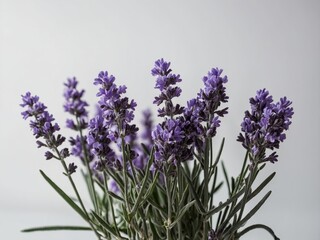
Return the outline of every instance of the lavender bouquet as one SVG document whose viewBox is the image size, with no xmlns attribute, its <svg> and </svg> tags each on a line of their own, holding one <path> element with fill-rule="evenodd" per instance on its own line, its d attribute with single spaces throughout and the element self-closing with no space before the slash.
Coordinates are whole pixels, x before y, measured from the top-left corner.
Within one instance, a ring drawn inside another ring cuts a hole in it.
<svg viewBox="0 0 320 240">
<path fill-rule="evenodd" d="M 185 107 L 174 103 L 174 98 L 179 97 L 182 91 L 177 85 L 181 80 L 180 75 L 173 74 L 169 63 L 161 59 L 156 61 L 151 73 L 156 79 L 155 88 L 161 91 L 153 102 L 159 107 L 158 112 L 161 122 L 154 126 L 151 111 L 145 111 L 141 131 L 133 124 L 136 102 L 125 97 L 126 87 L 115 85 L 115 77 L 106 71 L 100 72 L 94 83 L 98 88 L 98 109 L 96 115 L 89 120 L 87 108 L 88 104 L 83 98 L 85 90 L 78 90 L 78 82 L 74 77 L 65 83 L 65 99 L 64 110 L 73 117 L 66 121 L 66 126 L 74 131 L 74 136 L 69 139 L 69 147 L 65 147 L 66 138 L 59 133 L 60 127 L 39 98 L 29 92 L 22 96 L 22 106 L 25 110 L 22 114 L 24 119 L 31 118 L 30 125 L 39 148 L 46 148 L 45 157 L 61 163 L 66 180 L 70 182 L 74 192 L 70 195 L 65 192 L 40 169 L 40 173 L 56 192 L 87 222 L 88 226 L 48 226 L 25 229 L 24 232 L 59 230 L 93 231 L 98 239 L 191 239 L 232 240 L 239 239 L 249 231 L 260 228 L 269 232 L 272 238 L 279 239 L 270 227 L 263 224 L 246 225 L 247 221 L 255 214 L 269 197 L 271 191 L 260 197 L 255 206 L 248 209 L 247 203 L 257 196 L 275 176 L 274 172 L 263 180 L 258 180 L 258 176 L 266 164 L 275 163 L 278 159 L 275 149 L 285 140 L 293 113 L 292 102 L 285 97 L 275 103 L 266 89 L 258 90 L 256 96 L 250 99 L 251 110 L 245 112 L 238 140 L 245 149 L 243 165 L 238 176 L 229 177 L 226 168 L 220 158 L 224 144 L 223 139 L 215 156 L 212 141 L 223 118 L 228 112 L 228 108 L 221 106 L 228 102 L 225 85 L 228 80 L 218 68 L 211 69 L 203 79 L 204 86 L 195 98 L 189 100 Z M 85 206 L 72 175 L 78 174 L 79 164 L 87 186 L 92 204 Z M 216 199 L 216 193 L 224 186 L 229 196 L 226 200 Z M 217 176 L 221 171 L 225 180 L 219 183 Z M 80 159 L 73 162 L 74 157 Z"/>
</svg>

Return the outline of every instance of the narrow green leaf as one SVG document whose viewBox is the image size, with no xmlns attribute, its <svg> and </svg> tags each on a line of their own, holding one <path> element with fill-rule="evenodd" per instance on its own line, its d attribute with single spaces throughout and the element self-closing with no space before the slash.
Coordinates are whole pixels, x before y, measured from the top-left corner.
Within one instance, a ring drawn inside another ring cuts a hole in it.
<svg viewBox="0 0 320 240">
<path fill-rule="evenodd" d="M 214 193 L 215 193 L 223 186 L 223 182 L 220 182 L 214 189 L 213 188 L 211 193 L 210 191 L 210 195 L 212 195 L 213 197 Z"/>
<path fill-rule="evenodd" d="M 158 233 L 153 223 L 150 218 L 149 216 L 149 223 L 153 238 L 155 239 L 159 239 L 160 238 Z"/>
<path fill-rule="evenodd" d="M 273 179 L 276 174 L 276 172 L 274 172 L 268 176 L 254 191 L 250 194 L 249 193 L 248 200 L 248 201 L 255 197 L 269 182 Z"/>
<path fill-rule="evenodd" d="M 153 180 L 153 181 L 147 190 L 145 196 L 144 195 L 143 200 L 141 204 L 143 204 L 147 199 L 153 192 L 155 188 L 158 184 L 158 182 L 159 172 L 157 172 Z"/>
<path fill-rule="evenodd" d="M 252 225 L 246 228 L 239 233 L 237 234 L 237 238 L 239 238 L 248 232 L 252 230 L 260 228 L 265 230 L 271 234 L 274 239 L 275 240 L 279 240 L 281 239 L 277 237 L 274 232 L 271 228 L 263 224 L 256 224 Z"/>
<path fill-rule="evenodd" d="M 87 174 L 82 170 L 81 171 L 82 175 L 86 183 L 87 188 L 89 193 L 92 204 L 97 208 L 96 203 L 97 205 L 94 192 L 95 190 L 92 184 L 94 183 L 91 184 L 91 181 L 89 175 Z"/>
<path fill-rule="evenodd" d="M 28 232 L 45 231 L 50 231 L 67 230 L 74 230 L 87 231 L 91 231 L 93 230 L 89 227 L 77 226 L 43 226 L 41 227 L 37 227 L 25 229 L 21 230 L 21 232 Z"/>
<path fill-rule="evenodd" d="M 223 203 L 216 207 L 215 207 L 207 212 L 206 217 L 207 219 L 211 217 L 214 214 L 218 212 L 224 208 L 231 203 L 235 201 L 244 193 L 244 189 L 243 189 L 240 191 L 232 197 Z"/>
<path fill-rule="evenodd" d="M 258 211 L 268 198 L 271 194 L 272 191 L 269 191 L 258 203 L 247 215 L 238 222 L 231 227 L 224 235 L 225 236 L 229 236 L 227 235 L 236 231 L 242 226 Z"/>
<path fill-rule="evenodd" d="M 147 170 L 141 186 L 140 190 L 138 194 L 138 196 L 135 201 L 136 201 L 129 215 L 131 219 L 135 214 L 138 208 L 142 203 L 144 201 L 141 201 L 144 193 L 147 186 L 147 185 L 149 178 L 149 174 L 150 170 L 149 170 L 153 162 L 154 158 L 154 148 L 153 148 L 151 153 L 149 161 L 147 166 Z"/>
<path fill-rule="evenodd" d="M 227 184 L 228 192 L 230 198 L 231 195 L 231 188 L 228 175 L 224 164 L 222 160 L 221 164 L 222 164 L 223 173 L 225 178 L 225 180 Z"/>
<path fill-rule="evenodd" d="M 111 226 L 103 219 L 97 214 L 96 213 L 92 211 L 93 212 L 91 212 L 94 217 L 100 224 L 100 225 L 110 233 L 116 237 L 118 237 L 118 236 L 115 229 Z"/>
<path fill-rule="evenodd" d="M 178 205 L 179 207 L 185 205 L 183 204 L 186 200 L 187 201 L 188 186 L 186 185 L 185 189 L 182 194 L 181 198 Z"/>
<path fill-rule="evenodd" d="M 40 172 L 41 174 L 44 178 L 54 189 L 71 207 L 85 220 L 87 221 L 89 220 L 87 216 L 83 211 L 68 195 L 52 181 L 41 169 Z"/>
<path fill-rule="evenodd" d="M 223 138 L 221 143 L 220 146 L 219 150 L 214 163 L 211 167 L 210 165 L 210 170 L 209 174 L 210 178 L 214 172 L 216 167 L 220 160 L 221 155 L 224 147 L 225 139 L 226 138 Z"/>
<path fill-rule="evenodd" d="M 142 148 L 145 153 L 149 156 L 150 156 L 150 152 L 147 146 L 143 143 L 141 143 Z"/>
<path fill-rule="evenodd" d="M 182 172 L 186 179 L 188 183 L 194 198 L 195 198 L 197 204 L 195 205 L 197 205 L 199 209 L 202 214 L 205 214 L 206 211 L 205 210 L 193 186 L 192 182 L 189 177 L 186 173 L 184 168 L 182 168 L 183 170 Z"/>
<path fill-rule="evenodd" d="M 182 208 L 180 212 L 176 218 L 175 221 L 172 222 L 169 226 L 170 229 L 174 227 L 181 219 L 189 208 L 193 206 L 196 201 L 194 200 L 190 202 Z"/>
<path fill-rule="evenodd" d="M 271 174 L 255 189 L 255 190 L 248 195 L 247 202 L 248 202 L 253 199 L 256 195 L 258 195 L 263 188 L 272 180 L 276 173 L 275 172 Z M 228 216 L 222 225 L 225 225 L 241 208 L 241 206 L 244 200 L 242 199 L 233 209 Z"/>
<path fill-rule="evenodd" d="M 167 218 L 167 213 L 164 209 L 163 207 L 162 207 L 156 202 L 152 199 L 149 199 L 147 200 L 150 205 L 153 205 L 151 206 L 158 210 L 161 214 Z"/>
<path fill-rule="evenodd" d="M 214 164 L 216 165 L 219 161 L 224 147 L 225 139 L 226 138 L 223 138 L 220 146 L 219 151 Z"/>
</svg>

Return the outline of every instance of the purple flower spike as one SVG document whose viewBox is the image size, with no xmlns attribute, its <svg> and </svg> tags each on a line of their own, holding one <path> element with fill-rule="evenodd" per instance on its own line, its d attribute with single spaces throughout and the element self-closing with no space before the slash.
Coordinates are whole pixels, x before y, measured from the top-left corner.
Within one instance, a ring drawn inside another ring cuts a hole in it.
<svg viewBox="0 0 320 240">
<path fill-rule="evenodd" d="M 170 62 L 166 62 L 162 59 L 155 61 L 155 67 L 151 71 L 152 75 L 157 77 L 156 82 L 155 88 L 161 91 L 160 96 L 156 97 L 153 103 L 158 106 L 164 102 L 164 107 L 159 109 L 158 112 L 160 117 L 168 116 L 172 117 L 172 116 L 181 114 L 183 112 L 183 108 L 178 104 L 174 105 L 172 102 L 172 98 L 180 96 L 182 90 L 178 87 L 172 87 L 177 83 L 182 81 L 179 75 L 172 74 L 170 68 Z"/>
<path fill-rule="evenodd" d="M 90 120 L 89 125 L 88 143 L 93 154 L 99 158 L 99 160 L 96 164 L 96 169 L 103 169 L 107 167 L 112 167 L 116 169 L 122 168 L 121 164 L 117 158 L 115 152 L 109 147 L 112 142 L 118 143 L 123 139 L 127 145 L 128 143 L 128 139 L 134 139 L 138 130 L 137 126 L 131 123 L 134 118 L 134 110 L 137 105 L 136 102 L 127 98 L 122 96 L 126 91 L 126 86 L 118 86 L 114 83 L 116 78 L 112 75 L 109 75 L 107 71 L 102 71 L 94 81 L 94 84 L 100 86 L 97 96 L 100 97 L 99 102 L 98 101 L 100 110 L 98 115 L 93 119 Z M 132 156 L 136 156 L 136 154 L 132 152 Z M 121 148 L 120 151 L 124 151 Z"/>
<path fill-rule="evenodd" d="M 139 130 L 134 125 L 130 125 L 130 123 L 134 118 L 134 110 L 137 105 L 134 100 L 129 101 L 128 97 L 122 97 L 122 94 L 126 92 L 126 87 L 124 86 L 117 87 L 117 86 L 114 82 L 116 77 L 109 75 L 107 71 L 100 73 L 94 81 L 94 85 L 100 85 L 99 91 L 96 95 L 100 97 L 99 104 L 105 123 L 105 127 L 111 131 L 109 135 L 114 137 L 114 141 L 121 136 L 126 136 L 131 134 L 135 134 Z"/>
<path fill-rule="evenodd" d="M 224 85 L 228 82 L 227 76 L 221 77 L 222 69 L 213 68 L 209 71 L 207 76 L 203 77 L 204 87 L 198 94 L 197 98 L 192 99 L 187 102 L 187 106 L 182 114 L 188 123 L 188 134 L 193 140 L 195 146 L 199 151 L 203 151 L 204 144 L 205 142 L 205 138 L 212 138 L 217 134 L 217 129 L 220 125 L 220 118 L 229 112 L 227 112 L 228 108 L 219 109 L 222 103 L 228 102 L 229 97 L 227 96 L 225 91 L 226 89 Z"/>
<path fill-rule="evenodd" d="M 102 117 L 100 116 L 96 116 L 95 118 L 90 120 L 89 127 L 90 130 L 88 138 L 88 143 L 90 147 L 92 154 L 96 155 L 100 160 L 107 161 L 107 165 L 111 165 L 114 163 L 115 159 L 115 154 L 111 148 L 110 147 L 111 140 L 108 136 L 108 128 L 104 125 L 104 121 Z"/>
<path fill-rule="evenodd" d="M 64 105 L 64 108 L 66 112 L 68 112 L 78 118 L 79 123 L 75 123 L 72 119 L 68 119 L 66 123 L 68 128 L 75 130 L 85 129 L 86 128 L 88 123 L 87 122 L 86 118 L 88 115 L 88 113 L 86 109 L 84 109 L 88 106 L 87 102 L 82 100 L 85 91 L 84 90 L 78 91 L 77 88 L 78 82 L 75 77 L 67 80 L 68 81 L 64 84 L 66 87 L 64 94 L 65 99 L 66 101 Z"/>
<path fill-rule="evenodd" d="M 169 166 L 173 167 L 170 174 L 175 174 L 175 169 L 182 162 L 192 159 L 192 145 L 190 145 L 190 137 L 186 135 L 184 131 L 186 123 L 183 117 L 176 119 L 168 119 L 162 123 L 156 126 L 156 129 L 152 132 L 152 136 L 154 141 L 155 149 L 155 158 L 154 167 L 161 171 L 165 171 L 164 167 L 168 168 Z"/>
<path fill-rule="evenodd" d="M 202 117 L 206 120 L 208 120 L 210 115 L 216 114 L 222 117 L 227 113 L 227 108 L 221 109 L 223 110 L 218 110 L 218 107 L 223 103 L 227 103 L 229 98 L 225 92 L 226 88 L 225 88 L 224 84 L 228 82 L 227 76 L 221 77 L 223 70 L 217 68 L 213 68 L 209 71 L 207 76 L 203 77 L 203 81 L 205 85 L 204 90 L 201 90 L 198 97 L 200 101 L 204 102 L 202 113 Z"/>
<path fill-rule="evenodd" d="M 30 92 L 28 92 L 24 95 L 22 95 L 22 99 L 23 103 L 19 105 L 27 109 L 21 113 L 24 119 L 31 117 L 34 119 L 30 121 L 30 126 L 36 138 L 41 138 L 45 141 L 36 140 L 38 147 L 46 147 L 56 152 L 58 147 L 65 141 L 65 138 L 59 134 L 56 137 L 55 133 L 61 129 L 58 124 L 53 122 L 55 119 L 53 117 L 48 111 L 46 111 L 47 107 L 43 103 L 39 102 L 39 96 L 32 96 Z M 46 159 L 48 160 L 52 158 L 56 158 L 59 159 L 59 157 L 55 156 L 51 151 L 47 151 L 45 154 Z M 60 157 L 64 158 L 68 156 L 67 150 L 63 150 L 63 152 L 59 153 Z"/>
<path fill-rule="evenodd" d="M 266 156 L 266 149 L 274 150 L 279 148 L 279 144 L 285 140 L 286 136 L 285 131 L 288 130 L 291 123 L 291 119 L 294 113 L 291 106 L 292 102 L 285 97 L 280 99 L 280 101 L 274 104 L 272 97 L 266 89 L 258 90 L 257 94 L 254 98 L 250 98 L 251 111 L 246 111 L 245 116 L 241 125 L 241 129 L 243 133 L 240 133 L 237 140 L 241 142 L 243 146 L 251 152 L 253 161 L 264 162 L 269 161 L 273 163 L 277 161 L 277 157 L 276 152 L 272 152 L 269 156 Z"/>
</svg>

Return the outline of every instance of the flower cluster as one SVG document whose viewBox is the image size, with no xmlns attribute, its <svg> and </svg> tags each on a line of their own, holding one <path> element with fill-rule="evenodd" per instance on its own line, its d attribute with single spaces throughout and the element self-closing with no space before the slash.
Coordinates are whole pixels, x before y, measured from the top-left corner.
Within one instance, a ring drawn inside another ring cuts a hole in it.
<svg viewBox="0 0 320 240">
<path fill-rule="evenodd" d="M 126 93 L 126 86 L 118 86 L 114 83 L 115 79 L 114 75 L 108 75 L 107 71 L 103 72 L 102 70 L 94 81 L 94 85 L 100 85 L 99 91 L 96 95 L 100 97 L 99 103 L 102 113 L 102 115 L 105 120 L 105 125 L 110 129 L 109 136 L 110 139 L 115 142 L 120 138 L 134 134 L 139 130 L 135 125 L 130 123 L 134 118 L 134 110 L 137 105 L 134 100 L 129 101 L 128 97 L 122 97 L 122 93 Z"/>
<path fill-rule="evenodd" d="M 245 112 L 245 116 L 241 125 L 241 129 L 243 133 L 239 133 L 238 139 L 245 148 L 249 150 L 252 156 L 252 160 L 263 162 L 269 161 L 273 163 L 277 161 L 277 157 L 276 152 L 272 152 L 269 156 L 266 156 L 266 150 L 269 149 L 271 150 L 279 148 L 279 144 L 285 140 L 286 136 L 285 131 L 288 130 L 291 123 L 291 119 L 293 115 L 293 108 L 289 106 L 293 103 L 286 98 L 287 97 L 281 98 L 278 103 L 273 103 L 273 99 L 265 88 L 256 92 L 257 94 L 254 98 L 250 98 L 251 112 L 247 111 Z"/>
<path fill-rule="evenodd" d="M 85 90 L 78 90 L 77 87 L 78 83 L 77 79 L 75 77 L 67 79 L 67 83 L 64 83 L 65 87 L 64 96 L 65 99 L 64 110 L 70 114 L 75 117 L 75 121 L 72 119 L 66 119 L 66 126 L 71 129 L 81 133 L 75 137 L 71 137 L 69 140 L 71 147 L 71 154 L 75 156 L 80 158 L 83 163 L 85 163 L 87 157 L 88 161 L 92 161 L 94 156 L 90 151 L 90 148 L 87 140 L 87 136 L 83 136 L 82 131 L 88 127 L 88 119 L 87 121 L 88 114 L 88 110 L 85 108 L 89 106 L 87 102 L 83 100 L 83 95 L 84 97 Z"/>
<path fill-rule="evenodd" d="M 77 122 L 76 123 L 71 119 L 67 119 L 66 123 L 68 128 L 76 130 L 85 129 L 87 128 L 87 124 L 86 118 L 88 115 L 86 108 L 89 104 L 81 98 L 83 97 L 85 91 L 84 90 L 78 91 L 77 88 L 78 82 L 76 78 L 75 77 L 73 78 L 69 78 L 65 84 L 66 88 L 64 94 L 65 99 L 66 101 L 64 105 L 64 110 L 77 118 Z"/>
<path fill-rule="evenodd" d="M 89 129 L 90 129 L 88 137 L 88 143 L 91 149 L 91 153 L 97 156 L 100 161 L 96 162 L 95 169 L 97 170 L 101 170 L 105 167 L 113 167 L 117 159 L 116 156 L 115 152 L 112 150 L 110 146 L 111 142 L 110 138 L 108 136 L 109 129 L 108 128 L 105 124 L 104 118 L 102 116 L 98 115 L 96 117 L 90 120 L 89 125 Z"/>
<path fill-rule="evenodd" d="M 155 88 L 160 90 L 161 94 L 157 97 L 155 97 L 154 103 L 158 106 L 164 102 L 164 107 L 159 109 L 158 110 L 158 116 L 162 117 L 167 116 L 171 117 L 175 115 L 181 114 L 183 112 L 183 108 L 178 104 L 174 105 L 171 100 L 175 97 L 179 97 L 181 93 L 181 88 L 177 87 L 178 86 L 172 87 L 177 83 L 182 81 L 179 75 L 172 74 L 170 68 L 170 62 L 166 62 L 162 59 L 160 59 L 155 62 L 155 67 L 151 71 L 152 75 L 157 77 L 156 82 Z"/>
<path fill-rule="evenodd" d="M 152 138 L 154 142 L 155 150 L 155 156 L 154 167 L 159 170 L 168 172 L 173 176 L 175 173 L 175 169 L 182 162 L 192 159 L 192 145 L 190 141 L 190 137 L 187 133 L 189 123 L 185 121 L 185 117 L 180 116 L 185 109 L 178 104 L 174 105 L 172 101 L 173 97 L 179 97 L 181 93 L 181 89 L 178 86 L 172 87 L 177 83 L 182 81 L 179 75 L 172 74 L 172 69 L 170 69 L 170 62 L 167 62 L 162 59 L 160 59 L 155 62 L 155 66 L 151 71 L 152 75 L 157 77 L 155 88 L 160 90 L 160 95 L 154 99 L 154 104 L 158 105 L 158 106 L 164 102 L 164 107 L 158 110 L 158 116 L 165 117 L 164 121 L 156 126 L 152 133 Z"/>
<path fill-rule="evenodd" d="M 184 131 L 185 123 L 183 118 L 178 118 L 176 119 L 168 119 L 162 123 L 156 126 L 156 129 L 152 133 L 153 138 L 156 149 L 155 152 L 155 159 L 154 166 L 161 171 L 166 163 L 168 168 L 180 165 L 180 163 L 192 159 L 192 148 Z M 170 169 L 173 175 L 175 169 Z"/>
<path fill-rule="evenodd" d="M 94 81 L 94 85 L 100 85 L 99 91 L 96 95 L 101 98 L 98 103 L 101 111 L 99 115 L 89 121 L 89 133 L 88 142 L 92 147 L 92 152 L 102 160 L 102 163 L 98 163 L 98 169 L 101 165 L 104 166 L 114 164 L 119 168 L 120 164 L 120 160 L 117 159 L 114 152 L 110 147 L 111 142 L 118 143 L 121 147 L 121 142 L 126 140 L 128 137 L 136 135 L 138 129 L 135 124 L 131 124 L 131 122 L 134 118 L 134 111 L 137 104 L 134 100 L 129 101 L 128 97 L 122 97 L 122 94 L 126 92 L 126 86 L 118 86 L 114 83 L 115 79 L 114 75 L 109 75 L 107 71 L 102 71 Z M 133 152 L 131 153 L 133 160 L 137 155 Z M 124 148 L 119 150 L 124 151 Z"/>
<path fill-rule="evenodd" d="M 159 116 L 167 116 L 171 119 L 165 119 L 163 123 L 157 126 L 153 133 L 153 137 L 156 149 L 155 153 L 156 161 L 156 166 L 161 169 L 163 162 L 171 162 L 178 164 L 192 158 L 193 148 L 202 149 L 206 138 L 211 138 L 215 136 L 217 128 L 221 125 L 219 117 L 223 117 L 227 112 L 227 108 L 219 109 L 220 105 L 228 101 L 228 97 L 225 92 L 225 88 L 224 84 L 228 81 L 227 76 L 221 77 L 222 71 L 217 68 L 213 68 L 209 71 L 207 76 L 203 77 L 204 89 L 201 89 L 197 97 L 188 101 L 186 108 L 173 104 L 172 98 L 180 95 L 181 91 L 180 87 L 171 87 L 181 81 L 180 76 L 171 73 L 170 62 L 166 62 L 162 59 L 155 62 L 155 66 L 151 71 L 153 75 L 157 77 L 155 88 L 158 88 L 161 92 L 160 96 L 155 98 L 154 102 L 158 105 L 165 101 L 165 107 L 159 110 Z"/>
<path fill-rule="evenodd" d="M 227 103 L 229 98 L 226 94 L 225 89 L 226 91 L 225 85 L 228 81 L 227 75 L 223 77 L 221 76 L 223 69 L 213 68 L 208 73 L 208 75 L 203 77 L 203 81 L 205 86 L 198 94 L 197 98 L 192 99 L 188 102 L 183 114 L 186 120 L 190 123 L 189 128 L 190 128 L 189 133 L 194 135 L 195 146 L 199 149 L 203 148 L 205 138 L 211 138 L 215 136 L 217 128 L 220 126 L 220 117 L 223 117 L 227 112 L 228 108 L 219 109 L 222 103 Z"/>
<path fill-rule="evenodd" d="M 43 103 L 39 101 L 39 96 L 32 96 L 30 92 L 28 92 L 24 95 L 22 95 L 22 99 L 23 103 L 19 105 L 28 109 L 22 113 L 24 120 L 32 116 L 34 120 L 30 120 L 30 126 L 36 138 L 37 139 L 42 137 L 44 141 L 37 140 L 38 147 L 46 147 L 55 152 L 55 155 L 52 151 L 48 151 L 44 154 L 47 160 L 54 158 L 58 159 L 65 158 L 69 156 L 69 152 L 67 148 L 62 149 L 59 153 L 57 148 L 65 141 L 65 137 L 60 134 L 59 133 L 56 137 L 55 133 L 60 130 L 59 124 L 54 123 L 54 119 L 52 115 L 46 110 L 47 108 Z"/>
</svg>

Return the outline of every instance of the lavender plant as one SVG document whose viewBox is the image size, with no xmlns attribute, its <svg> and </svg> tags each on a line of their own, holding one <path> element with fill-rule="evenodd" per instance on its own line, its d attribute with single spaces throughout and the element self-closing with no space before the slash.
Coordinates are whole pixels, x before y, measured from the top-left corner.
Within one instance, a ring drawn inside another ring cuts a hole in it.
<svg viewBox="0 0 320 240">
<path fill-rule="evenodd" d="M 161 91 L 154 101 L 158 108 L 159 123 L 154 126 L 151 111 L 145 111 L 141 131 L 133 124 L 136 102 L 125 97 L 126 87 L 116 85 L 114 76 L 105 71 L 100 72 L 94 83 L 98 88 L 98 110 L 94 117 L 90 119 L 87 109 L 88 103 L 83 99 L 85 91 L 78 89 L 78 81 L 74 78 L 66 80 L 64 95 L 65 99 L 64 110 L 70 114 L 70 118 L 66 121 L 66 126 L 74 131 L 74 136 L 69 138 L 70 147 L 64 147 L 66 138 L 57 132 L 61 129 L 40 99 L 28 92 L 22 96 L 22 106 L 25 110 L 22 114 L 24 119 L 32 118 L 29 124 L 36 138 L 38 147 L 46 148 L 45 156 L 46 160 L 55 159 L 62 164 L 65 176 L 72 186 L 73 193 L 68 194 L 41 170 L 41 175 L 66 202 L 87 222 L 88 226 L 48 226 L 25 229 L 24 232 L 59 230 L 93 231 L 98 239 L 193 239 L 232 240 L 239 239 L 249 231 L 259 228 L 267 230 L 274 239 L 279 239 L 270 227 L 263 224 L 246 225 L 248 220 L 258 211 L 270 195 L 271 191 L 267 192 L 254 207 L 248 208 L 247 204 L 261 192 L 276 174 L 272 173 L 262 181 L 258 181 L 258 176 L 266 164 L 274 163 L 279 160 L 276 150 L 285 139 L 293 114 L 292 102 L 285 97 L 274 103 L 272 97 L 266 89 L 258 90 L 256 97 L 250 98 L 251 110 L 246 111 L 237 141 L 241 142 L 246 151 L 242 168 L 237 176 L 229 177 L 223 163 L 220 159 L 224 144 L 224 138 L 217 149 L 212 140 L 215 136 L 223 118 L 228 112 L 228 108 L 223 106 L 229 99 L 226 93 L 227 76 L 222 76 L 222 69 L 212 68 L 203 79 L 204 86 L 195 97 L 187 102 L 186 107 L 175 103 L 175 98 L 179 97 L 182 91 L 178 84 L 182 81 L 179 74 L 173 74 L 169 62 L 159 58 L 151 72 L 156 79 L 155 88 Z M 79 174 L 78 168 L 83 173 L 92 205 L 85 205 L 73 179 L 73 174 Z M 216 199 L 216 194 L 224 185 L 229 195 L 226 200 Z M 217 176 L 222 171 L 225 181 L 219 182 Z M 215 156 L 214 148 L 219 150 Z"/>
</svg>

